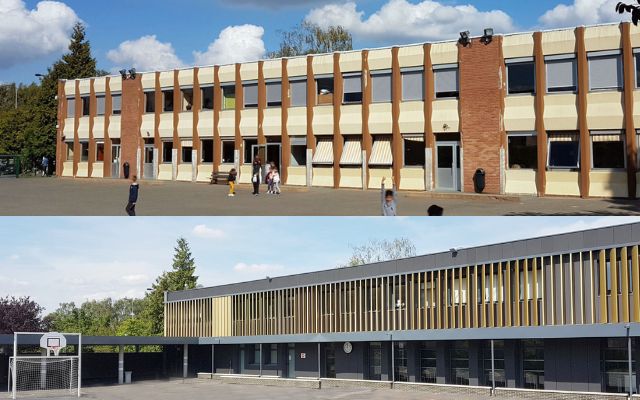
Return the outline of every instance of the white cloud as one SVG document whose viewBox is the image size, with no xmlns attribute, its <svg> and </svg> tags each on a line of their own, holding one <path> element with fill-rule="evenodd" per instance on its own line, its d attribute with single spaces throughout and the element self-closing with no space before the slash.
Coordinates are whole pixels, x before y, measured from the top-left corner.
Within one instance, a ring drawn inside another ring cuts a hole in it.
<svg viewBox="0 0 640 400">
<path fill-rule="evenodd" d="M 622 16 L 615 12 L 615 6 L 619 0 L 573 0 L 573 3 L 569 5 L 564 4 L 560 4 L 549 10 L 540 17 L 539 22 L 546 28 L 569 27 L 611 22 L 618 22 L 622 20 L 627 20 L 628 16 Z"/>
<path fill-rule="evenodd" d="M 219 229 L 210 228 L 203 224 L 194 227 L 192 231 L 193 235 L 200 238 L 213 239 L 217 239 L 221 238 L 225 236 L 225 232 L 223 230 Z"/>
<path fill-rule="evenodd" d="M 282 265 L 272 264 L 254 264 L 238 263 L 233 267 L 234 271 L 244 273 L 267 273 L 280 272 L 284 270 L 284 268 Z"/>
<path fill-rule="evenodd" d="M 227 5 L 232 6 L 253 7 L 257 8 L 270 9 L 294 8 L 299 8 L 307 6 L 313 4 L 317 4 L 322 2 L 322 0 L 221 0 L 221 2 Z"/>
<path fill-rule="evenodd" d="M 131 274 L 129 275 L 124 275 L 122 278 L 123 283 L 127 285 L 136 285 L 147 284 L 151 282 L 151 280 L 148 275 L 144 274 Z"/>
<path fill-rule="evenodd" d="M 117 49 L 110 50 L 107 54 L 107 58 L 120 67 L 134 67 L 140 70 L 148 71 L 151 70 L 167 70 L 184 66 L 184 64 L 177 56 L 171 43 L 164 43 L 159 41 L 155 35 L 148 35 L 135 40 L 131 40 L 123 42 L 119 45 Z"/>
<path fill-rule="evenodd" d="M 260 26 L 246 24 L 237 26 L 230 26 L 221 31 L 217 39 L 209 45 L 208 49 L 204 52 L 194 51 L 195 65 L 201 65 L 224 64 L 257 60 L 264 57 L 266 51 L 263 40 L 264 28 Z"/>
<path fill-rule="evenodd" d="M 359 11 L 355 2 L 351 1 L 342 4 L 334 3 L 313 9 L 306 15 L 306 20 L 322 27 L 327 27 L 333 25 L 341 25 L 352 33 L 354 37 L 366 40 L 373 40 L 386 43 L 411 40 L 422 41 L 452 39 L 456 39 L 461 31 L 469 29 L 473 34 L 479 34 L 487 27 L 492 27 L 498 32 L 509 32 L 515 30 L 512 18 L 501 10 L 481 11 L 471 5 L 447 5 L 438 1 L 426 0 L 416 3 L 412 3 L 406 0 L 390 0 L 378 10 L 367 17 L 363 11 Z"/>
<path fill-rule="evenodd" d="M 8 259 L 11 261 L 18 261 L 20 259 L 20 255 L 16 254 L 13 254 L 8 257 Z"/>
<path fill-rule="evenodd" d="M 79 19 L 73 9 L 61 2 L 53 1 L 40 1 L 34 9 L 28 9 L 24 1 L 20 0 L 0 0 L 0 68 L 7 68 L 20 63 L 34 60 L 38 58 L 59 52 L 63 52 L 68 46 L 70 39 L 70 32 Z"/>
</svg>

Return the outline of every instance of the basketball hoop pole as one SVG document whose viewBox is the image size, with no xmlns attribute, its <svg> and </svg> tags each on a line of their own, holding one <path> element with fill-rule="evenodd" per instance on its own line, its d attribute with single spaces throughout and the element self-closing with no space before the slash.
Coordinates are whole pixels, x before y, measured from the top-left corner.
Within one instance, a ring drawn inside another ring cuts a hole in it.
<svg viewBox="0 0 640 400">
<path fill-rule="evenodd" d="M 78 335 L 78 392 L 77 396 L 81 398 L 81 381 L 82 375 L 81 370 L 82 364 L 81 365 L 82 356 L 81 358 L 82 346 L 82 335 L 80 332 Z"/>
<path fill-rule="evenodd" d="M 12 380 L 13 387 L 12 388 L 12 399 L 16 399 L 16 380 L 17 354 L 17 341 L 18 333 L 14 331 L 14 340 L 13 351 L 14 355 L 13 359 Z"/>
</svg>

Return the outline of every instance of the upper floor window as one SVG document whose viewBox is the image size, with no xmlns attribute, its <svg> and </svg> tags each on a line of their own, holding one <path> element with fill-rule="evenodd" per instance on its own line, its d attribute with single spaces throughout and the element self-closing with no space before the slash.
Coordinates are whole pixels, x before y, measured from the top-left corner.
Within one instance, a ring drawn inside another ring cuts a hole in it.
<svg viewBox="0 0 640 400">
<path fill-rule="evenodd" d="M 75 98 L 73 97 L 69 97 L 66 99 L 67 103 L 67 118 L 74 118 L 75 116 Z"/>
<path fill-rule="evenodd" d="M 82 115 L 80 116 L 89 116 L 90 114 L 90 96 L 83 96 L 81 97 L 82 107 Z"/>
<path fill-rule="evenodd" d="M 507 69 L 507 86 L 508 94 L 535 94 L 535 63 L 532 57 L 526 57 L 524 58 L 510 59 L 505 61 Z"/>
<path fill-rule="evenodd" d="M 162 92 L 163 98 L 163 111 L 166 112 L 173 112 L 174 108 L 174 92 L 171 88 L 167 90 L 163 90 Z"/>
<path fill-rule="evenodd" d="M 434 66 L 434 74 L 435 96 L 437 99 L 442 98 L 457 98 L 459 95 L 459 71 L 457 65 L 441 65 L 437 66 Z"/>
<path fill-rule="evenodd" d="M 205 86 L 201 88 L 202 106 L 202 110 L 213 110 L 214 108 L 214 90 L 213 86 Z"/>
<path fill-rule="evenodd" d="M 258 108 L 258 85 L 256 81 L 251 83 L 247 83 L 243 84 L 243 89 L 244 99 L 243 97 L 244 104 L 244 108 Z"/>
<path fill-rule="evenodd" d="M 145 113 L 155 113 L 155 90 L 144 91 L 145 103 Z"/>
<path fill-rule="evenodd" d="M 266 84 L 267 107 L 282 107 L 282 81 L 267 81 Z"/>
<path fill-rule="evenodd" d="M 121 101 L 122 95 L 119 93 L 115 94 L 112 94 L 112 114 L 115 115 L 120 115 L 121 113 Z"/>
<path fill-rule="evenodd" d="M 588 55 L 590 90 L 594 91 L 603 90 L 614 90 L 623 88 L 623 74 L 622 59 L 620 50 L 593 52 Z"/>
<path fill-rule="evenodd" d="M 568 92 L 575 92 L 577 89 L 577 66 L 575 54 L 569 54 L 567 55 L 557 55 L 545 57 L 547 93 Z"/>
<path fill-rule="evenodd" d="M 380 71 L 372 71 L 371 74 L 372 96 L 372 103 L 390 103 L 392 95 L 392 76 L 390 70 L 384 70 Z"/>
<path fill-rule="evenodd" d="M 415 68 L 408 68 L 401 71 L 402 83 L 402 101 L 424 101 L 424 69 L 420 66 Z"/>
<path fill-rule="evenodd" d="M 307 104 L 307 79 L 293 79 L 293 77 L 290 81 L 290 102 L 291 107 L 305 107 Z"/>
<path fill-rule="evenodd" d="M 223 100 L 222 109 L 227 110 L 235 109 L 236 99 L 235 84 L 227 84 L 222 87 Z"/>
<path fill-rule="evenodd" d="M 180 89 L 181 99 L 180 111 L 191 111 L 193 107 L 193 102 L 194 98 L 193 93 L 193 88 L 191 87 L 184 87 Z"/>
<path fill-rule="evenodd" d="M 633 51 L 634 55 L 635 71 L 635 78 L 636 80 L 635 87 L 638 88 L 640 87 L 640 49 L 634 49 Z"/>
<path fill-rule="evenodd" d="M 334 84 L 334 80 L 333 75 L 323 75 L 321 76 L 316 76 L 317 104 L 320 105 L 333 105 Z"/>
<path fill-rule="evenodd" d="M 343 95 L 343 104 L 355 104 L 362 103 L 362 99 L 363 95 L 362 90 L 362 73 L 349 73 L 343 75 L 344 94 Z"/>
<path fill-rule="evenodd" d="M 97 116 L 101 116 L 105 115 L 105 107 L 106 99 L 104 95 L 97 95 L 96 98 L 96 114 Z"/>
</svg>

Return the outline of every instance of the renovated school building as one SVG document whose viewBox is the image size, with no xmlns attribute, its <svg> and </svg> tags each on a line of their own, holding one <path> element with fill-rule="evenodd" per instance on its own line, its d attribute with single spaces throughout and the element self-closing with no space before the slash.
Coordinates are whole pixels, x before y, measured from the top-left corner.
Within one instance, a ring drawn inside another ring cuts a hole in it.
<svg viewBox="0 0 640 400">
<path fill-rule="evenodd" d="M 486 182 L 485 193 L 634 198 L 638 192 L 640 97 L 637 62 L 640 52 L 640 29 L 626 23 L 494 36 L 489 29 L 482 38 L 465 35 L 451 41 L 174 70 L 139 73 L 123 70 L 121 75 L 59 82 L 59 118 L 57 145 L 57 175 L 67 177 L 122 178 L 126 162 L 131 173 L 145 179 L 208 182 L 213 173 L 225 173 L 234 167 L 239 170 L 241 183 L 250 183 L 250 164 L 255 155 L 280 167 L 284 184 L 346 188 L 380 188 L 381 177 L 394 177 L 401 190 L 474 192 L 476 170 L 484 169 Z"/>
<path fill-rule="evenodd" d="M 522 389 L 545 390 L 542 399 L 556 391 L 637 393 L 640 352 L 640 274 L 639 263 L 640 223 L 638 223 L 449 251 L 400 260 L 279 277 L 267 277 L 255 281 L 183 291 L 165 293 L 165 335 L 171 337 L 199 337 L 199 345 L 211 345 L 211 367 L 200 371 L 240 379 L 239 375 L 290 378 L 319 378 L 323 383 L 348 382 L 352 384 L 408 385 L 433 391 L 445 387 L 463 390 L 489 388 L 526 394 Z"/>
</svg>

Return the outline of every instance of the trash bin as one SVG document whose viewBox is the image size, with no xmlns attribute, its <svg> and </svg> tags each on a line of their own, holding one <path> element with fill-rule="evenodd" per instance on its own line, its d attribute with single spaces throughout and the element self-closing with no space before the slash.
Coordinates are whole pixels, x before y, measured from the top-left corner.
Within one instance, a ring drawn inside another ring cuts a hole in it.
<svg viewBox="0 0 640 400">
<path fill-rule="evenodd" d="M 132 371 L 125 371 L 125 384 L 131 384 L 132 382 Z"/>
<path fill-rule="evenodd" d="M 486 173 L 484 169 L 480 168 L 478 169 L 477 169 L 473 177 L 474 187 L 475 192 L 477 193 L 481 193 L 485 190 L 486 184 Z"/>
<path fill-rule="evenodd" d="M 125 179 L 129 179 L 130 171 L 130 164 L 127 162 L 125 162 L 123 166 L 123 170 L 124 176 Z"/>
</svg>

